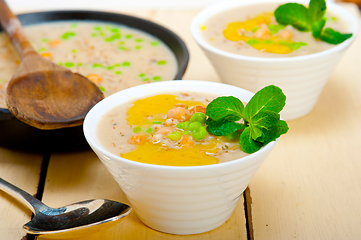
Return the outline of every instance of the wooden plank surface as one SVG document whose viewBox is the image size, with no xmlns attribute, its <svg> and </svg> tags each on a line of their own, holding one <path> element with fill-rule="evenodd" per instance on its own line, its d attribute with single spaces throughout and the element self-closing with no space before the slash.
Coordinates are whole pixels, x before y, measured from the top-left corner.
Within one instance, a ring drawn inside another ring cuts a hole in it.
<svg viewBox="0 0 361 240">
<path fill-rule="evenodd" d="M 33 195 L 36 195 L 40 175 L 40 171 L 43 157 L 42 154 L 18 152 L 19 151 L 0 148 L 0 177 L 16 186 Z M 32 215 L 31 211 L 28 208 L 6 193 L 0 190 L 0 239 L 13 240 L 20 240 L 26 235 L 22 228 L 22 226 L 30 220 Z"/>
<path fill-rule="evenodd" d="M 265 162 L 250 184 L 250 194 L 252 201 L 252 218 L 254 239 L 361 239 L 361 163 L 358 151 L 361 147 L 361 59 L 359 55 L 361 51 L 361 35 L 356 41 L 343 58 L 325 88 L 313 112 L 306 117 L 288 122 L 290 127 L 289 133 L 281 138 L 274 150 Z M 82 200 L 96 198 L 107 198 L 129 203 L 124 194 L 96 156 L 90 151 L 72 153 L 53 153 L 50 160 L 43 199 L 46 204 L 56 207 Z M 81 239 L 181 239 L 247 239 L 246 233 L 243 200 L 241 199 L 229 221 L 219 228 L 208 233 L 188 236 L 179 236 L 160 233 L 145 226 L 133 213 L 117 226 Z M 220 81 L 209 62 L 191 37 L 189 26 L 192 18 L 199 10 L 152 10 L 122 11 L 118 12 L 127 13 L 155 21 L 169 28 L 181 36 L 188 46 L 191 56 L 188 70 L 184 76 L 185 80 L 193 80 Z M 0 149 L 0 176 L 31 193 L 35 194 L 39 176 L 42 156 L 37 154 L 22 153 L 12 150 Z M 21 226 L 30 219 L 30 211 L 0 191 L 0 239 L 21 239 L 24 235 Z"/>
</svg>

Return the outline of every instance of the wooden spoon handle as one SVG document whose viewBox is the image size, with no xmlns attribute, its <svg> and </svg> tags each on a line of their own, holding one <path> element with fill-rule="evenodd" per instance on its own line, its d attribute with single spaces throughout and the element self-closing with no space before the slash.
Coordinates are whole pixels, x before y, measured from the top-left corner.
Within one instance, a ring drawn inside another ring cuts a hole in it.
<svg viewBox="0 0 361 240">
<path fill-rule="evenodd" d="M 0 23 L 3 29 L 7 34 L 12 42 L 17 52 L 20 56 L 22 58 L 26 55 L 30 53 L 36 53 L 35 51 L 26 37 L 20 21 L 11 11 L 8 6 L 4 0 L 0 0 Z"/>
</svg>

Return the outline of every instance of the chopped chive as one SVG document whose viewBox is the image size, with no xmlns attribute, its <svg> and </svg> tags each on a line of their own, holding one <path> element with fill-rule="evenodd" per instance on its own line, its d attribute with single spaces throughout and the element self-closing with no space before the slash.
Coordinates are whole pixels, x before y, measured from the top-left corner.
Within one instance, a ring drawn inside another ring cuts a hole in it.
<svg viewBox="0 0 361 240">
<path fill-rule="evenodd" d="M 157 76 L 153 77 L 153 80 L 156 81 L 160 81 L 161 79 L 161 77 L 160 76 Z"/>
<path fill-rule="evenodd" d="M 131 34 L 129 34 L 125 36 L 128 40 L 129 39 L 133 37 Z"/>
<path fill-rule="evenodd" d="M 246 42 L 250 45 L 258 44 L 261 42 L 259 40 L 255 39 L 251 39 Z"/>
<path fill-rule="evenodd" d="M 122 72 L 120 71 L 115 71 L 114 73 L 117 75 L 122 74 Z"/>
<path fill-rule="evenodd" d="M 101 91 L 104 92 L 105 92 L 105 88 L 101 86 L 98 86 Z"/>
<path fill-rule="evenodd" d="M 135 49 L 139 50 L 143 47 L 140 46 L 135 46 Z"/>
<path fill-rule="evenodd" d="M 122 45 L 126 43 L 124 41 L 120 41 L 119 40 L 118 44 Z"/>
<path fill-rule="evenodd" d="M 49 42 L 49 39 L 43 38 L 45 39 L 41 39 L 41 41 L 46 43 Z"/>
<path fill-rule="evenodd" d="M 138 133 L 142 131 L 142 128 L 140 127 L 134 127 L 133 130 L 134 133 Z"/>
<path fill-rule="evenodd" d="M 100 31 L 101 29 L 101 27 L 100 26 L 96 26 L 92 29 Z"/>
<path fill-rule="evenodd" d="M 96 37 L 98 35 L 96 33 L 92 33 L 91 35 L 92 37 Z"/>
<path fill-rule="evenodd" d="M 127 50 L 129 49 L 125 47 L 119 47 L 118 49 L 126 51 Z"/>
<path fill-rule="evenodd" d="M 270 24 L 269 23 L 268 28 L 273 36 L 275 34 L 279 31 L 285 28 L 285 25 L 278 24 L 274 25 L 276 24 Z"/>
<path fill-rule="evenodd" d="M 39 48 L 37 51 L 39 52 L 46 51 L 46 48 L 42 47 L 43 48 Z"/>
<path fill-rule="evenodd" d="M 82 63 L 78 63 L 77 66 L 83 66 L 83 64 Z"/>
<path fill-rule="evenodd" d="M 146 132 L 150 134 L 154 131 L 153 130 L 152 128 L 148 128 L 147 130 L 146 128 Z"/>
<path fill-rule="evenodd" d="M 126 67 L 131 65 L 130 62 L 124 62 L 123 61 L 122 66 L 125 66 Z"/>
<path fill-rule="evenodd" d="M 271 40 L 266 40 L 265 39 L 264 44 L 272 44 L 274 42 Z"/>
<path fill-rule="evenodd" d="M 146 74 L 142 73 L 137 76 L 139 77 L 144 77 L 145 75 Z"/>
<path fill-rule="evenodd" d="M 77 35 L 73 32 L 67 32 L 63 34 L 61 38 L 65 40 L 66 40 L 72 37 L 76 36 Z"/>
<path fill-rule="evenodd" d="M 120 30 L 117 28 L 113 28 L 109 30 L 112 32 L 118 33 Z"/>
<path fill-rule="evenodd" d="M 250 31 L 254 33 L 255 32 L 261 27 L 257 26 L 255 27 Z"/>
<path fill-rule="evenodd" d="M 104 66 L 101 64 L 96 63 L 92 65 L 93 68 L 102 67 Z"/>
<path fill-rule="evenodd" d="M 161 60 L 156 63 L 159 65 L 165 65 L 166 63 L 166 61 L 165 60 Z"/>
<path fill-rule="evenodd" d="M 136 39 L 135 42 L 143 42 L 143 39 Z"/>
<path fill-rule="evenodd" d="M 143 81 L 146 82 L 144 81 L 149 81 L 149 78 L 144 78 Z"/>
<path fill-rule="evenodd" d="M 77 53 L 77 50 L 74 49 L 70 51 L 73 53 Z"/>
<path fill-rule="evenodd" d="M 71 68 L 72 66 L 73 68 L 75 64 L 71 62 L 65 62 L 64 66 L 65 64 L 65 67 Z"/>
<path fill-rule="evenodd" d="M 154 46 L 158 46 L 160 43 L 158 41 L 154 41 L 150 43 L 152 44 L 150 45 Z"/>
<path fill-rule="evenodd" d="M 162 122 L 160 121 L 153 121 L 152 124 L 162 124 Z"/>
<path fill-rule="evenodd" d="M 106 69 L 111 70 L 115 67 L 112 66 L 108 66 L 107 68 L 106 66 Z"/>
<path fill-rule="evenodd" d="M 58 63 L 58 65 L 63 66 L 63 63 Z"/>
<path fill-rule="evenodd" d="M 105 39 L 105 41 L 112 41 L 116 39 L 119 39 L 120 38 L 120 34 L 115 34 L 110 37 Z"/>
<path fill-rule="evenodd" d="M 290 45 L 291 49 L 296 50 L 302 47 L 303 46 L 307 46 L 307 43 L 303 42 L 297 42 L 293 43 Z"/>
</svg>

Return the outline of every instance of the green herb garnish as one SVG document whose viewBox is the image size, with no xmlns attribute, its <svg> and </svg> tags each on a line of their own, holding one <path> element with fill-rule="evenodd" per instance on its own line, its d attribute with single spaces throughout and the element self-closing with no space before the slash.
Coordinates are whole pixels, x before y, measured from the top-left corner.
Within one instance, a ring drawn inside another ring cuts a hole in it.
<svg viewBox="0 0 361 240">
<path fill-rule="evenodd" d="M 285 25 L 277 24 L 269 24 L 268 26 L 268 30 L 269 29 L 271 34 L 274 35 L 278 33 L 278 31 L 279 31 L 285 28 Z"/>
<path fill-rule="evenodd" d="M 218 97 L 208 104 L 206 111 L 208 118 L 206 122 L 207 126 L 207 131 L 216 136 L 238 136 L 237 133 L 240 134 L 239 140 L 241 149 L 247 153 L 253 153 L 257 151 L 263 146 L 276 139 L 288 131 L 288 126 L 286 122 L 280 119 L 280 115 L 279 113 L 285 105 L 286 98 L 281 89 L 273 85 L 271 85 L 262 89 L 255 94 L 245 107 L 237 97 L 230 96 Z M 238 122 L 243 119 L 244 123 Z"/>
<path fill-rule="evenodd" d="M 341 43 L 346 40 L 352 36 L 352 34 L 342 34 L 330 28 L 323 29 L 327 20 L 324 16 L 326 12 L 326 4 L 325 0 L 310 0 L 308 8 L 307 8 L 301 4 L 295 3 L 287 3 L 280 6 L 275 10 L 274 15 L 278 23 L 284 25 L 291 25 L 298 30 L 304 32 L 312 32 L 313 37 L 322 41 L 332 44 L 337 44 Z"/>
</svg>

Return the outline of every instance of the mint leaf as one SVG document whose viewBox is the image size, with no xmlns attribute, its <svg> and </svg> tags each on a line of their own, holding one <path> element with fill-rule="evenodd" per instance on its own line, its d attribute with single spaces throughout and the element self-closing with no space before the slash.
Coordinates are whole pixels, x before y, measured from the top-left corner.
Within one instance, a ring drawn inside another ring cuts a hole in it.
<svg viewBox="0 0 361 240">
<path fill-rule="evenodd" d="M 226 96 L 224 97 L 219 97 L 215 99 L 210 103 L 208 105 L 206 111 L 206 115 L 207 115 L 214 120 L 217 121 L 222 119 L 232 121 L 236 121 L 240 120 L 243 116 L 244 106 L 242 102 L 237 98 L 232 96 Z"/>
<path fill-rule="evenodd" d="M 275 10 L 274 15 L 276 19 L 277 22 L 283 25 L 291 25 L 295 28 L 299 30 L 299 31 L 306 32 L 311 30 L 311 26 L 309 17 L 308 10 L 306 7 L 301 4 L 295 3 L 287 3 L 280 6 Z"/>
<path fill-rule="evenodd" d="M 245 108 L 244 113 L 246 122 L 247 121 L 251 121 L 253 117 L 261 111 L 270 111 L 278 113 L 282 110 L 285 105 L 286 97 L 280 88 L 273 85 L 271 85 L 262 89 L 256 93 L 248 103 Z"/>
<path fill-rule="evenodd" d="M 251 99 L 245 107 L 239 99 L 234 97 L 220 97 L 215 99 L 207 105 L 206 114 L 208 117 L 206 121 L 207 127 L 207 131 L 216 136 L 226 136 L 228 139 L 233 140 L 239 138 L 240 148 L 247 153 L 252 153 L 257 151 L 263 146 L 270 142 L 275 140 L 289 130 L 286 122 L 281 120 L 279 113 L 285 105 L 286 98 L 281 89 L 273 85 L 270 85 L 257 92 Z M 237 122 L 243 117 L 244 124 Z"/>
<path fill-rule="evenodd" d="M 251 135 L 254 140 L 256 140 L 259 138 L 261 138 L 264 133 L 261 128 L 270 128 L 278 122 L 280 118 L 280 114 L 270 111 L 261 111 L 253 117 L 251 121 L 249 123 Z"/>
<path fill-rule="evenodd" d="M 261 126 L 265 127 L 272 126 L 277 123 L 280 119 L 280 115 L 278 113 L 270 111 L 261 111 L 253 117 L 251 122 L 249 123 L 255 126 Z"/>
<path fill-rule="evenodd" d="M 263 143 L 263 145 L 265 145 L 272 141 L 274 141 L 278 138 L 283 134 L 287 133 L 289 129 L 287 124 L 285 121 L 281 120 L 279 120 L 276 124 L 270 127 L 265 127 L 261 128 L 263 135 L 257 139 L 255 139 L 259 142 Z"/>
<path fill-rule="evenodd" d="M 249 125 L 250 131 L 250 133 L 253 140 L 258 140 L 256 139 L 262 137 L 263 133 L 261 129 L 256 126 L 252 124 Z"/>
<path fill-rule="evenodd" d="M 322 20 L 326 12 L 326 4 L 325 0 L 310 0 L 308 8 L 309 18 L 310 16 L 311 21 L 318 21 Z"/>
<path fill-rule="evenodd" d="M 240 141 L 240 146 L 243 152 L 251 154 L 259 150 L 262 146 L 262 144 L 252 139 L 249 126 L 247 129 L 246 127 L 242 133 L 241 132 L 239 143 Z"/>
<path fill-rule="evenodd" d="M 352 34 L 342 34 L 330 28 L 323 29 L 327 20 L 324 16 L 326 12 L 326 0 L 310 0 L 308 8 L 300 4 L 296 3 L 287 3 L 280 6 L 275 10 L 274 15 L 278 23 L 285 25 L 291 25 L 298 30 L 303 32 L 312 31 L 312 35 L 315 39 L 319 39 L 330 44 L 337 44 L 341 43 L 346 40 L 352 36 Z M 296 50 L 303 45 L 296 45 L 291 49 Z"/>
<path fill-rule="evenodd" d="M 226 136 L 237 131 L 245 128 L 245 125 L 243 124 L 238 123 L 226 120 L 215 121 L 213 120 L 214 119 L 208 118 L 206 122 L 207 126 L 207 131 L 216 136 Z"/>
<path fill-rule="evenodd" d="M 320 37 L 322 30 L 325 25 L 326 21 L 326 19 L 322 19 L 322 20 L 314 22 L 313 22 L 311 27 L 312 29 L 312 34 L 314 38 L 318 39 Z"/>
<path fill-rule="evenodd" d="M 321 32 L 320 38 L 321 40 L 331 44 L 335 44 L 335 45 L 343 42 L 352 36 L 352 34 L 342 34 L 330 28 L 327 28 Z"/>
</svg>

